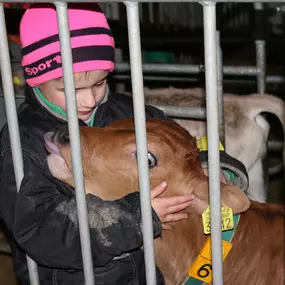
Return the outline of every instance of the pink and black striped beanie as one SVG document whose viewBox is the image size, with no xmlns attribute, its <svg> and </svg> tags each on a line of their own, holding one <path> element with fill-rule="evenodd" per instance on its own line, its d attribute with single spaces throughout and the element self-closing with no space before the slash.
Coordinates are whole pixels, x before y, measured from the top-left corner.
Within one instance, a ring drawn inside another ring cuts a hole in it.
<svg viewBox="0 0 285 285">
<path fill-rule="evenodd" d="M 22 48 L 22 64 L 24 71 L 27 84 L 34 87 L 54 79 L 62 77 L 63 73 L 61 59 L 56 9 L 53 4 L 35 4 L 26 10 L 22 18 L 20 26 L 20 33 Z M 73 69 L 74 73 L 96 70 L 102 70 L 113 71 L 114 67 L 114 40 L 105 16 L 98 4 L 94 3 L 68 3 L 68 12 L 71 42 L 73 61 Z"/>
</svg>

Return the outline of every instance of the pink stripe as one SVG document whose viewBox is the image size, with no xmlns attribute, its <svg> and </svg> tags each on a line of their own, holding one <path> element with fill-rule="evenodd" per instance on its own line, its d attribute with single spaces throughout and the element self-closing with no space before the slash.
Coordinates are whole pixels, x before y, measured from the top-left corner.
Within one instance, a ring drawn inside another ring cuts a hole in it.
<svg viewBox="0 0 285 285">
<path fill-rule="evenodd" d="M 81 62 L 73 64 L 73 71 L 74 73 L 90 71 L 97 70 L 106 70 L 110 72 L 112 72 L 114 68 L 114 63 L 110 61 L 104 61 L 96 60 L 94 61 L 89 61 Z M 25 80 L 27 81 L 27 82 L 31 87 L 35 87 L 40 85 L 51 80 L 63 77 L 63 72 L 61 67 L 54 70 L 37 77 Z"/>
<path fill-rule="evenodd" d="M 90 35 L 82 36 L 71 38 L 71 47 L 74 48 L 95 45 L 102 46 L 106 45 L 107 46 L 113 46 L 114 48 L 114 40 L 112 36 L 106 35 L 102 34 L 104 35 Z M 60 46 L 59 41 L 57 41 L 34 51 L 24 56 L 22 60 L 22 65 L 25 66 L 37 61 L 51 54 L 52 54 L 56 53 L 60 51 Z"/>
</svg>

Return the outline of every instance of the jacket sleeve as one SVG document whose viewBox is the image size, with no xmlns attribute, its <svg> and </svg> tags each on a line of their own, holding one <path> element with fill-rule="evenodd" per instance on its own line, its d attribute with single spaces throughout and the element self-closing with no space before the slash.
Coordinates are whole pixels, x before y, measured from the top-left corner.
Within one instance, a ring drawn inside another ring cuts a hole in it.
<svg viewBox="0 0 285 285">
<path fill-rule="evenodd" d="M 172 119 L 166 116 L 166 115 L 162 110 L 155 107 L 151 105 L 145 105 L 146 117 L 146 119 L 156 118 L 164 120 L 168 120 L 172 121 Z"/>
<path fill-rule="evenodd" d="M 30 156 L 23 153 L 25 174 L 18 195 L 16 191 L 15 180 L 11 152 L 9 151 L 1 156 L 0 189 L 1 196 L 6 198 L 0 200 L 1 214 L 8 228 L 12 232 L 15 239 L 22 249 L 39 264 L 49 267 L 79 269 L 83 268 L 76 205 L 75 197 L 66 195 L 54 181 L 52 177 L 33 162 Z M 93 261 L 95 266 L 103 265 L 112 258 L 121 254 L 141 247 L 143 242 L 139 193 L 135 192 L 115 201 L 104 201 L 93 195 L 88 194 L 86 198 L 87 202 Z M 160 236 L 162 229 L 159 219 L 153 210 L 154 237 Z"/>
</svg>

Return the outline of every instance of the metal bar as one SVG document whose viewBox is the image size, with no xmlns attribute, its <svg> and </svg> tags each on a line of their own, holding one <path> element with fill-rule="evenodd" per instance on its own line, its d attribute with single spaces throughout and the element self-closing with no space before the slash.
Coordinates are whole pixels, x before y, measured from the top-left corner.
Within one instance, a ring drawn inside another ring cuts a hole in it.
<svg viewBox="0 0 285 285">
<path fill-rule="evenodd" d="M 221 231 L 221 212 L 220 189 L 220 174 L 219 139 L 218 103 L 217 84 L 217 65 L 216 36 L 216 9 L 215 2 L 210 1 L 202 2 L 203 7 L 204 35 L 205 65 L 206 87 L 207 134 L 209 143 L 208 146 L 208 158 L 210 202 L 211 224 L 211 251 L 212 255 L 213 285 L 223 285 L 223 273 Z"/>
<path fill-rule="evenodd" d="M 217 76 L 218 96 L 218 104 L 219 110 L 218 108 L 219 116 L 219 139 L 225 148 L 225 136 L 224 117 L 224 113 L 223 94 L 223 69 L 222 56 L 222 52 L 220 40 L 220 33 L 218 30 L 216 33 L 216 38 L 217 38 L 216 42 L 217 46 L 217 72 L 218 70 Z"/>
<path fill-rule="evenodd" d="M 206 118 L 206 112 L 205 108 L 195 108 L 185 107 L 175 106 L 163 105 L 159 105 L 153 104 L 155 105 L 150 104 L 153 106 L 157 108 L 162 110 L 167 116 L 174 117 L 182 118 L 195 119 L 200 119 L 205 120 Z"/>
<path fill-rule="evenodd" d="M 2 82 L 5 104 L 6 112 L 8 123 L 9 134 L 12 153 L 12 157 L 14 169 L 17 191 L 19 191 L 20 187 L 24 174 L 23 161 L 21 145 L 18 122 L 15 99 L 14 92 L 14 88 L 12 78 L 12 72 L 7 37 L 6 25 L 5 21 L 4 8 L 2 3 L 0 3 L 0 62 Z M 37 268 L 37 264 L 28 256 L 26 255 L 29 272 L 29 276 L 31 285 L 39 285 L 39 280 Z"/>
<path fill-rule="evenodd" d="M 257 71 L 257 87 L 258 93 L 263 94 L 266 92 L 266 84 L 265 57 L 265 46 L 266 44 L 264 40 L 257 40 L 255 41 L 256 49 L 256 53 Z"/>
<path fill-rule="evenodd" d="M 3 5 L 1 2 L 0 7 L 0 51 L 1 49 L 0 55 L 2 84 L 8 122 L 8 124 L 12 153 L 17 189 L 19 192 L 21 182 L 23 178 L 24 174 L 23 169 L 23 162 L 18 122 L 14 92 L 14 87 L 12 79 L 12 72 L 8 45 L 6 27 Z"/>
<path fill-rule="evenodd" d="M 178 64 L 148 64 L 144 63 L 142 67 L 144 73 L 171 73 L 192 74 L 196 74 L 200 72 L 201 67 L 200 65 Z M 257 69 L 256 67 L 248 66 L 238 66 L 240 67 L 232 66 L 224 66 L 223 69 L 223 73 L 226 75 L 235 75 L 252 76 L 256 76 L 257 74 Z M 120 73 L 129 72 L 131 66 L 127 63 L 117 63 L 115 69 L 115 73 Z"/>
<path fill-rule="evenodd" d="M 143 72 L 152 72 L 157 73 L 155 72 L 170 73 L 186 73 L 195 74 L 199 72 L 201 66 L 197 65 L 176 64 L 149 64 L 143 63 L 142 66 Z M 130 64 L 128 63 L 117 63 L 115 67 L 115 72 L 121 73 L 130 71 Z"/>
<path fill-rule="evenodd" d="M 263 94 L 266 92 L 266 61 L 265 48 L 266 44 L 264 39 L 258 38 L 260 39 L 255 40 L 256 51 L 256 55 L 257 75 L 257 87 L 258 93 Z M 255 11 L 259 12 L 263 10 L 263 4 L 261 3 L 254 3 L 254 7 Z M 261 17 L 261 13 L 256 16 Z"/>
<path fill-rule="evenodd" d="M 215 2 L 220 3 L 253 3 L 256 1 L 252 0 L 215 0 Z M 196 3 L 200 1 L 198 0 L 163 0 L 164 3 L 165 2 L 179 2 L 183 3 L 185 2 Z M 267 2 L 274 3 L 285 3 L 285 0 L 258 0 L 258 2 L 265 3 L 269 3 Z M 150 3 L 158 3 L 162 2 L 162 0 L 136 0 L 137 3 L 143 3 L 141 2 Z M 67 0 L 71 3 L 77 2 L 81 2 L 90 3 L 95 1 L 93 0 L 84 0 L 80 1 L 76 0 Z M 25 0 L 9 0 L 9 3 L 27 3 L 27 1 Z M 111 2 L 119 3 L 122 1 L 120 0 L 115 1 L 113 0 L 98 0 L 98 2 L 100 2 L 113 3 Z M 32 0 L 34 1 L 29 1 L 29 3 L 45 3 L 48 1 L 44 0 Z M 58 1 L 63 3 L 68 2 L 66 1 L 62 0 L 63 1 Z M 5 2 L 7 1 L 1 0 L 0 0 L 0 4 L 1 2 Z"/>
<path fill-rule="evenodd" d="M 144 80 L 153 81 L 171 81 L 178 82 L 176 81 L 185 82 L 194 82 L 198 80 L 195 78 L 191 78 L 183 76 L 174 76 L 174 77 L 170 75 L 168 76 L 155 76 L 157 75 L 150 76 L 146 76 L 148 75 L 144 76 Z M 269 84 L 284 84 L 285 82 L 285 77 L 276 75 L 272 75 L 274 76 L 267 76 L 266 79 L 266 83 Z M 241 79 L 243 80 L 237 79 L 233 79 L 223 78 L 223 81 L 226 82 L 243 83 L 247 84 L 256 83 L 254 82 L 257 80 L 248 78 L 247 80 Z M 130 79 L 130 75 L 126 74 L 120 75 L 122 74 L 114 74 L 114 79 L 123 80 L 128 80 Z M 16 96 L 21 96 L 20 94 L 16 94 Z M 1 98 L 1 93 L 0 96 Z"/>
<path fill-rule="evenodd" d="M 145 107 L 143 87 L 142 61 L 141 54 L 140 32 L 138 3 L 132 2 L 124 2 L 127 10 L 127 19 L 130 55 L 132 88 L 135 126 L 135 130 L 137 150 L 138 167 L 139 175 L 140 200 L 142 217 L 144 253 L 146 272 L 146 280 L 148 285 L 156 285 L 156 274 L 154 252 L 153 227 L 152 218 L 152 213 L 150 193 L 150 187 L 149 174 L 147 150 L 146 120 L 145 115 Z"/>
<path fill-rule="evenodd" d="M 77 209 L 78 213 L 79 227 L 83 262 L 85 281 L 85 285 L 94 285 L 93 261 L 92 260 L 90 237 L 88 221 L 85 188 L 82 167 L 82 160 L 80 140 L 80 135 L 77 111 L 76 96 L 73 72 L 72 52 L 71 51 L 67 4 L 60 2 L 54 2 L 56 7 L 58 24 L 62 63 L 63 71 L 64 85 L 66 97 L 67 112 L 68 126 L 70 137 L 72 160 L 72 164 L 74 175 L 75 188 Z"/>
<path fill-rule="evenodd" d="M 144 81 L 165 81 L 178 82 L 176 81 L 183 82 L 197 82 L 198 80 L 198 78 L 181 77 L 175 76 L 177 77 L 163 76 L 158 76 L 152 75 L 154 76 L 144 76 Z M 132 77 L 130 75 L 126 74 L 120 75 L 122 74 L 114 74 L 113 78 L 119 80 L 128 80 Z M 1 97 L 1 93 L 0 95 Z"/>
<path fill-rule="evenodd" d="M 284 168 L 284 164 L 283 161 L 275 165 L 268 168 L 268 176 L 276 175 L 277 174 Z"/>
<path fill-rule="evenodd" d="M 284 142 L 280 141 L 268 141 L 267 145 L 268 149 L 268 150 L 273 151 L 279 151 L 283 150 L 283 148 Z"/>
<path fill-rule="evenodd" d="M 146 48 L 149 48 L 154 45 L 161 48 L 166 46 L 169 47 L 179 46 L 180 45 L 187 46 L 195 44 L 202 44 L 204 40 L 197 36 L 192 38 L 184 37 L 180 37 L 176 36 L 171 38 L 167 38 L 162 36 L 149 36 L 145 35 L 141 40 L 142 45 Z M 229 44 L 252 44 L 253 40 L 251 39 L 253 38 L 248 36 L 244 37 L 239 36 L 235 38 L 231 38 L 227 36 L 227 38 L 222 38 L 222 43 L 226 45 Z M 284 44 L 285 40 L 284 38 L 275 38 L 267 35 L 265 39 L 267 43 L 268 42 L 274 44 Z M 116 40 L 116 45 L 122 48 L 127 47 L 127 42 L 126 37 L 122 36 Z"/>
<path fill-rule="evenodd" d="M 255 29 L 254 27 L 255 37 L 256 58 L 257 74 L 257 91 L 260 95 L 265 93 L 266 85 L 265 62 L 265 39 L 264 41 L 265 33 L 264 29 L 263 8 L 263 4 L 258 2 L 259 3 L 254 3 L 254 7 Z M 264 184 L 266 188 L 268 187 L 269 179 L 269 174 L 270 168 L 269 170 L 264 177 Z M 266 149 L 266 154 L 265 152 L 264 157 L 268 157 L 268 149 Z"/>
<path fill-rule="evenodd" d="M 285 76 L 273 75 L 268 75 L 270 76 L 266 76 L 266 83 L 279 84 L 285 83 Z"/>
</svg>

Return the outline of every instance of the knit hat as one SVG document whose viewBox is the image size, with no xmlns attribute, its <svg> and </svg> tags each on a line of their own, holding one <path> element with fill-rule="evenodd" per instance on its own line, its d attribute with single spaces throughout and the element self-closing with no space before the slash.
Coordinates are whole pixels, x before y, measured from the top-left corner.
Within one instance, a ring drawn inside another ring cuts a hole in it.
<svg viewBox="0 0 285 285">
<path fill-rule="evenodd" d="M 22 48 L 22 64 L 27 84 L 34 87 L 51 80 L 59 78 L 63 76 L 58 29 L 56 9 L 53 4 L 35 4 L 26 10 L 22 18 L 20 26 L 20 33 Z M 113 71 L 114 67 L 114 40 L 106 18 L 100 7 L 97 3 L 68 3 L 68 12 L 73 63 L 73 69 L 74 73 L 96 70 L 102 70 Z"/>
</svg>

